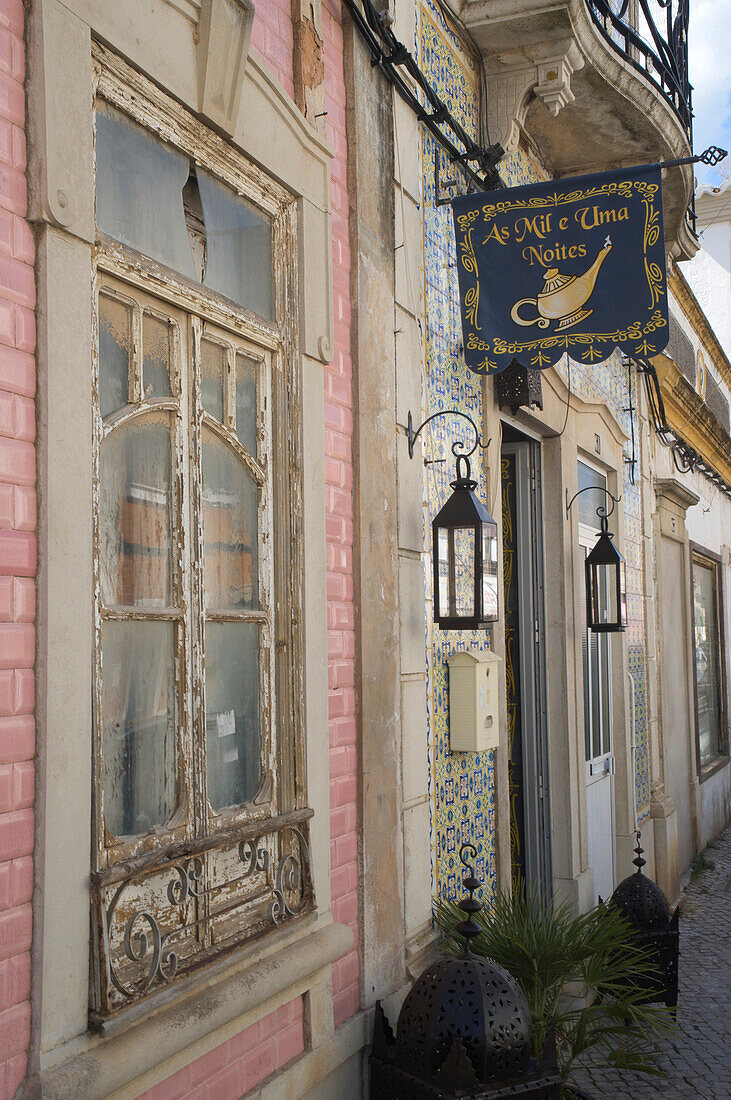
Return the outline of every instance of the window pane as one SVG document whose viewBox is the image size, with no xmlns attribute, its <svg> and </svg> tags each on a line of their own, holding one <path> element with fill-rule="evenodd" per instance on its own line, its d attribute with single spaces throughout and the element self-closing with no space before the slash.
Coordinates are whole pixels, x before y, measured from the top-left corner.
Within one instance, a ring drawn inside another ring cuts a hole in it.
<svg viewBox="0 0 731 1100">
<path fill-rule="evenodd" d="M 102 625 L 102 732 L 104 771 L 104 814 L 107 827 L 117 836 L 139 835 L 166 821 L 174 810 L 176 802 L 176 767 L 174 673 L 173 658 L 175 624 L 167 622 L 106 622 Z"/>
<path fill-rule="evenodd" d="M 170 328 L 167 323 L 149 315 L 145 314 L 143 318 L 143 344 L 144 348 L 143 371 L 143 390 L 145 398 L 158 397 L 167 397 L 171 396 L 170 375 L 171 358 L 170 349 Z"/>
<path fill-rule="evenodd" d="M 490 537 L 489 532 L 483 531 L 482 541 L 483 545 L 482 551 L 483 559 L 483 613 L 487 616 L 497 616 L 498 612 L 497 546 L 497 540 Z"/>
<path fill-rule="evenodd" d="M 226 355 L 225 349 L 221 346 L 205 339 L 201 341 L 201 398 L 203 409 L 222 424 L 224 417 L 224 386 Z"/>
<path fill-rule="evenodd" d="M 182 192 L 189 174 L 188 159 L 122 114 L 106 106 L 96 112 L 96 223 L 102 232 L 192 279 L 196 276 L 184 214 Z"/>
<path fill-rule="evenodd" d="M 197 175 L 204 216 L 207 249 L 204 285 L 266 318 L 272 318 L 272 247 L 270 223 L 241 197 L 202 169 L 198 167 Z"/>
<path fill-rule="evenodd" d="M 599 634 L 589 631 L 591 691 L 592 726 L 592 756 L 597 757 L 601 755 L 601 720 L 599 640 Z"/>
<path fill-rule="evenodd" d="M 253 456 L 257 457 L 257 378 L 258 364 L 247 356 L 238 353 L 236 359 L 236 434 L 243 447 Z"/>
<path fill-rule="evenodd" d="M 475 553 L 475 533 L 473 528 L 457 528 L 453 530 L 454 564 L 454 614 L 458 617 L 468 617 L 474 615 L 474 575 Z"/>
<path fill-rule="evenodd" d="M 100 523 L 101 533 L 100 562 L 102 601 L 107 606 L 158 606 L 171 604 L 171 526 L 172 512 L 171 489 L 171 448 L 168 421 L 151 416 L 116 427 L 102 444 L 100 460 Z"/>
<path fill-rule="evenodd" d="M 578 489 L 593 488 L 595 492 L 583 492 L 577 498 L 579 521 L 598 530 L 600 526 L 600 521 L 596 511 L 598 507 L 606 508 L 608 499 L 604 490 L 606 486 L 606 477 L 579 461 L 578 466 Z"/>
<path fill-rule="evenodd" d="M 450 615 L 449 594 L 449 536 L 447 530 L 439 528 L 437 548 L 438 554 L 438 589 L 437 594 L 438 600 L 437 607 L 439 616 L 446 616 Z"/>
<path fill-rule="evenodd" d="M 599 635 L 601 673 L 601 708 L 602 712 L 601 723 L 602 744 L 601 749 L 602 754 L 608 753 L 612 750 L 611 739 L 610 708 L 610 699 L 609 634 Z"/>
<path fill-rule="evenodd" d="M 205 431 L 203 439 L 203 486 L 205 599 L 207 608 L 223 610 L 252 609 L 258 606 L 258 491 L 256 485 L 236 455 L 209 431 Z"/>
<path fill-rule="evenodd" d="M 207 769 L 208 797 L 213 809 L 235 806 L 253 799 L 261 782 L 261 755 L 259 721 L 259 625 L 254 623 L 207 623 L 205 646 Z"/>
<path fill-rule="evenodd" d="M 695 648 L 697 712 L 701 765 L 704 766 L 720 754 L 720 681 L 719 640 L 715 570 L 694 559 L 693 568 L 694 623 Z"/>
<path fill-rule="evenodd" d="M 584 712 L 585 746 L 585 760 L 590 760 L 592 755 L 591 736 L 591 690 L 589 670 L 589 653 L 588 649 L 589 635 L 587 624 L 586 587 L 582 570 L 582 576 L 580 586 L 581 627 Z M 581 546 L 582 566 L 585 566 L 588 550 Z"/>
<path fill-rule="evenodd" d="M 99 300 L 99 395 L 100 413 L 103 418 L 127 404 L 129 399 L 129 367 L 131 347 L 131 308 L 100 293 Z"/>
</svg>

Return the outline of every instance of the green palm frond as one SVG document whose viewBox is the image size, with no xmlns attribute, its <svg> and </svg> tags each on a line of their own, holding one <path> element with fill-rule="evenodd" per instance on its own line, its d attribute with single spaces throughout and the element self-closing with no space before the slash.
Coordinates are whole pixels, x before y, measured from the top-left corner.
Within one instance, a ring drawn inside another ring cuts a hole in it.
<svg viewBox="0 0 731 1100">
<path fill-rule="evenodd" d="M 539 1056 L 551 1028 L 555 1028 L 560 1067 L 566 1081 L 577 1059 L 591 1051 L 592 1060 L 606 1066 L 653 1074 L 662 1072 L 657 1062 L 661 1053 L 660 1041 L 674 1029 L 674 1016 L 663 1006 L 644 1003 L 656 972 L 651 952 L 636 943 L 631 926 L 619 912 L 602 904 L 584 914 L 576 914 L 569 904 L 552 902 L 529 888 L 512 894 L 495 894 L 488 908 L 475 916 L 483 931 L 471 943 L 472 952 L 492 958 L 515 978 L 527 998 L 533 1021 L 532 1041 L 534 1054 Z M 464 943 L 453 929 L 465 917 L 455 901 L 446 900 L 435 907 L 434 919 L 443 936 L 445 950 L 461 952 Z"/>
</svg>

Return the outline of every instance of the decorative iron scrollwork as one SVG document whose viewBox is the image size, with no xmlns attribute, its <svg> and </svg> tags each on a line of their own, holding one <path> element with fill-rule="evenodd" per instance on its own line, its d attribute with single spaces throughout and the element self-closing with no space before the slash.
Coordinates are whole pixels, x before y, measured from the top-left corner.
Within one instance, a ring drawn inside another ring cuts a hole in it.
<svg viewBox="0 0 731 1100">
<path fill-rule="evenodd" d="M 183 976 L 205 959 L 310 911 L 315 904 L 306 819 L 311 812 L 297 812 L 296 825 L 280 819 L 280 827 L 256 837 L 210 844 L 203 852 L 165 859 L 110 885 L 95 883 L 99 929 L 99 945 L 105 961 L 97 1003 L 92 1012 L 92 1021 Z"/>
</svg>

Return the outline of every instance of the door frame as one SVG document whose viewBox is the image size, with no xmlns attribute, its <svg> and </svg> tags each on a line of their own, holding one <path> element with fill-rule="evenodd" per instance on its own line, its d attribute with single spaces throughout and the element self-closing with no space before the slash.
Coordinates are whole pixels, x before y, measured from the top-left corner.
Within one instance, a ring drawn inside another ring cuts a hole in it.
<svg viewBox="0 0 731 1100">
<path fill-rule="evenodd" d="M 515 456 L 516 483 L 515 487 L 517 532 L 516 557 L 518 582 L 519 626 L 518 650 L 520 663 L 521 721 L 523 780 L 524 827 L 526 851 L 526 876 L 530 882 L 538 884 L 547 897 L 553 894 L 547 697 L 546 691 L 544 541 L 542 506 L 542 470 L 540 441 L 525 436 L 520 440 L 502 442 L 501 453 Z"/>
</svg>

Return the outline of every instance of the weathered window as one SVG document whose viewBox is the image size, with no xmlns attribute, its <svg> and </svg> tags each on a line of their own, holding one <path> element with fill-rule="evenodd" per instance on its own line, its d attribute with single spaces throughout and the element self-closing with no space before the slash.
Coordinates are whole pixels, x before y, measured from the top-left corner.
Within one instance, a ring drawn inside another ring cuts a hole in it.
<svg viewBox="0 0 731 1100">
<path fill-rule="evenodd" d="M 97 221 L 100 234 L 95 302 L 98 338 L 95 372 L 95 524 L 97 625 L 95 666 L 96 836 L 93 1016 L 102 1017 L 178 978 L 208 957 L 313 907 L 299 733 L 298 632 L 298 496 L 288 448 L 275 443 L 298 435 L 293 339 L 274 320 L 287 314 L 287 265 L 275 263 L 274 244 L 295 250 L 288 198 L 272 188 L 271 210 L 262 209 L 215 174 L 215 164 L 196 163 L 194 140 L 182 150 L 102 101 L 96 112 Z"/>
<path fill-rule="evenodd" d="M 719 562 L 706 553 L 694 549 L 692 557 L 693 639 L 696 724 L 699 762 L 701 771 L 708 769 L 727 749 L 727 735 L 725 709 L 725 675 Z"/>
</svg>

